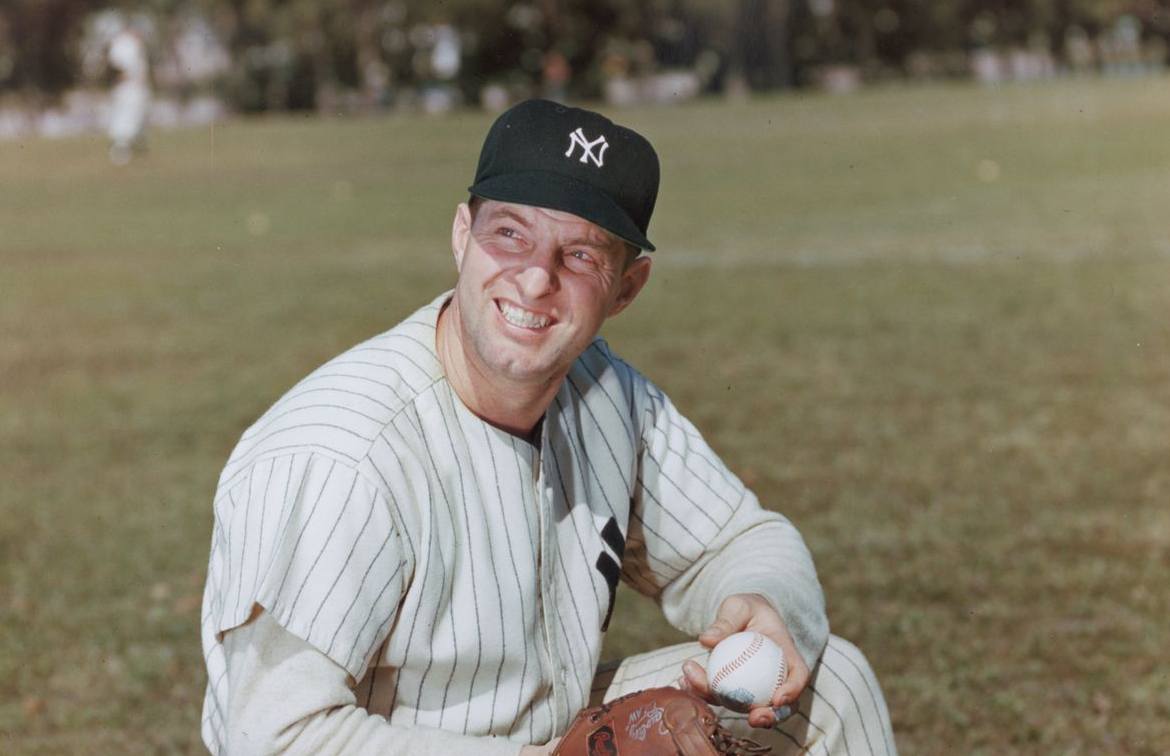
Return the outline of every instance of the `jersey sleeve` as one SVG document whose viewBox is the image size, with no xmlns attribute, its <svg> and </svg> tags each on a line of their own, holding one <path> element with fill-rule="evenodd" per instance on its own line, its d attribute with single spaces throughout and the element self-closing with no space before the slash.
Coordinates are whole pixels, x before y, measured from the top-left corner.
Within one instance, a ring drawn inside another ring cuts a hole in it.
<svg viewBox="0 0 1170 756">
<path fill-rule="evenodd" d="M 699 433 L 657 386 L 646 380 L 637 476 L 624 570 L 633 586 L 643 591 L 647 576 L 655 585 L 657 597 L 669 622 L 692 635 L 708 627 L 722 601 L 733 593 L 759 593 L 770 600 L 785 621 L 801 654 L 811 668 L 829 638 L 823 596 L 810 553 L 795 526 L 781 514 L 761 507 L 754 493 L 724 464 Z"/>
<path fill-rule="evenodd" d="M 216 641 L 222 641 L 223 633 L 248 621 L 259 605 L 282 626 L 320 651 L 358 680 L 388 634 L 404 589 L 404 576 L 408 567 L 387 498 L 355 469 L 326 457 L 308 453 L 260 460 L 217 493 L 213 537 L 205 611 Z"/>
<path fill-rule="evenodd" d="M 516 756 L 522 745 L 504 738 L 487 736 L 477 737 L 417 726 L 395 725 L 357 705 L 354 692 L 347 684 L 345 672 L 314 648 L 287 631 L 261 611 L 246 624 L 225 634 L 224 642 L 232 690 L 222 734 L 220 752 L 233 754 L 278 753 L 288 756 L 409 756 L 413 754 L 443 754 L 447 756 Z"/>
</svg>

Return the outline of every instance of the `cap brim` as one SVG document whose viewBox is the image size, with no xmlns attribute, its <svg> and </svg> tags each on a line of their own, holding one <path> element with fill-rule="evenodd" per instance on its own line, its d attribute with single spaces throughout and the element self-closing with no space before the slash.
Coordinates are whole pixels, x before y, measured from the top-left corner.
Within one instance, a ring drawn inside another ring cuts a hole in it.
<svg viewBox="0 0 1170 756">
<path fill-rule="evenodd" d="M 654 251 L 654 246 L 620 207 L 604 193 L 590 185 L 571 177 L 545 171 L 529 171 L 505 174 L 484 179 L 467 189 L 471 194 L 485 199 L 529 205 L 568 212 L 594 223 L 640 249 Z"/>
</svg>

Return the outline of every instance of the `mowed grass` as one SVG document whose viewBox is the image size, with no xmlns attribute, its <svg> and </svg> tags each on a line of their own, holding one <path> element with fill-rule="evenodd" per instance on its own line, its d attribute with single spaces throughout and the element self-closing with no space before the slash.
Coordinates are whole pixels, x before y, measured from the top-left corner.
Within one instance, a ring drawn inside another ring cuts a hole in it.
<svg viewBox="0 0 1170 756">
<path fill-rule="evenodd" d="M 659 244 L 652 284 L 631 310 L 606 326 L 612 344 L 665 388 L 762 500 L 796 521 L 817 559 L 834 630 L 864 648 L 881 678 L 903 753 L 1164 753 L 1170 750 L 1170 135 L 1170 81 L 1076 81 L 996 90 L 959 87 L 872 91 L 848 97 L 798 96 L 627 111 L 620 116 L 652 137 L 663 159 L 663 188 L 650 236 Z M 0 751 L 9 754 L 196 752 L 204 677 L 197 630 L 216 476 L 238 434 L 283 391 L 324 359 L 394 323 L 453 282 L 447 228 L 470 177 L 489 116 L 469 114 L 443 119 L 261 120 L 154 135 L 149 157 L 121 170 L 108 166 L 100 139 L 0 144 Z M 612 656 L 679 639 L 646 601 L 624 587 L 606 651 Z"/>
</svg>

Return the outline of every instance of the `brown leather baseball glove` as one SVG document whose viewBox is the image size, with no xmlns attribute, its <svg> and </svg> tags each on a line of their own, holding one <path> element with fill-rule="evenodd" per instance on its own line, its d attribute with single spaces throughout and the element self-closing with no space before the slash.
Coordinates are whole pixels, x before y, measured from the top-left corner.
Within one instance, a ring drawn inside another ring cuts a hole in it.
<svg viewBox="0 0 1170 756">
<path fill-rule="evenodd" d="M 707 703 L 690 692 L 664 687 L 635 692 L 602 705 L 584 710 L 575 719 L 554 752 L 554 756 L 749 756 L 769 753 L 771 749 L 745 739 L 736 738 L 721 726 L 717 716 Z"/>
</svg>

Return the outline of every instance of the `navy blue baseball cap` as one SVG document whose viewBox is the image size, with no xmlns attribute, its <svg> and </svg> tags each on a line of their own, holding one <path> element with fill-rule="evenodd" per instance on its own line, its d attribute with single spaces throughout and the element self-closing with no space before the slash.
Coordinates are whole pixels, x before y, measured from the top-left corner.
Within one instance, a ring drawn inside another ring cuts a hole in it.
<svg viewBox="0 0 1170 756">
<path fill-rule="evenodd" d="M 471 194 L 486 199 L 537 206 L 571 213 L 594 223 L 640 249 L 653 251 L 656 247 L 645 237 L 656 200 L 660 175 L 658 157 L 650 143 L 635 131 L 618 125 L 598 113 L 543 100 L 528 100 L 512 107 L 497 118 L 484 140 L 473 184 L 468 189 Z"/>
</svg>

